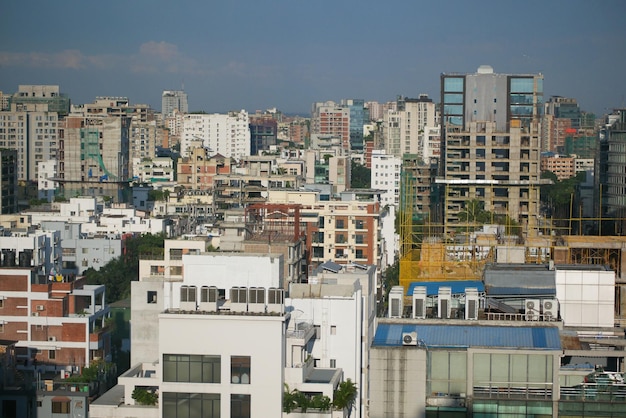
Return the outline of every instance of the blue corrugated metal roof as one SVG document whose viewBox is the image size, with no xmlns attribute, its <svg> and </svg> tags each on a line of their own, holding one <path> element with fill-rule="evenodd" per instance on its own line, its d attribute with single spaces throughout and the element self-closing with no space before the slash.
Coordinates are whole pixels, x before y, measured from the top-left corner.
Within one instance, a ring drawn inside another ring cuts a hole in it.
<svg viewBox="0 0 626 418">
<path fill-rule="evenodd" d="M 402 346 L 402 333 L 417 332 L 418 340 L 423 342 L 428 347 L 492 347 L 496 348 L 560 350 L 561 346 L 559 332 L 557 327 L 524 327 L 468 325 L 398 324 L 390 324 L 384 323 L 378 325 L 372 346 Z"/>
<path fill-rule="evenodd" d="M 452 287 L 452 294 L 464 294 L 466 288 L 477 288 L 479 293 L 484 291 L 484 286 L 482 281 L 433 281 L 431 282 L 412 282 L 407 291 L 407 296 L 411 296 L 415 287 L 418 286 L 426 286 L 427 296 L 437 295 L 440 286 Z"/>
</svg>

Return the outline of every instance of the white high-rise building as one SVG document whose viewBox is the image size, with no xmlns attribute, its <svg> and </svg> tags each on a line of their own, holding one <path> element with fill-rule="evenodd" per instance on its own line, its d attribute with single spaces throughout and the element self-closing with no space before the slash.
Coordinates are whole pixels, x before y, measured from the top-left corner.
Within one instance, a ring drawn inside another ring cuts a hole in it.
<svg viewBox="0 0 626 418">
<path fill-rule="evenodd" d="M 436 125 L 436 116 L 435 105 L 427 95 L 421 94 L 418 99 L 402 98 L 398 98 L 396 109 L 390 109 L 385 112 L 383 116 L 383 130 L 385 150 L 390 154 L 400 157 L 406 153 L 413 154 L 417 154 L 420 158 L 424 159 L 424 143 L 425 139 L 424 132 L 425 127 Z"/>
<path fill-rule="evenodd" d="M 244 109 L 238 112 L 234 111 L 227 114 L 188 114 L 183 117 L 183 129 L 181 137 L 181 156 L 188 156 L 190 149 L 199 146 L 207 147 L 212 155 L 218 153 L 225 157 L 239 159 L 250 155 L 251 139 L 248 114 Z"/>
<path fill-rule="evenodd" d="M 183 113 L 188 113 L 188 105 L 187 94 L 183 91 L 171 91 L 167 90 L 162 92 L 162 116 L 163 120 L 172 115 L 175 109 Z"/>
<path fill-rule="evenodd" d="M 381 205 L 399 205 L 400 187 L 400 177 L 402 162 L 401 158 L 393 155 L 386 154 L 384 150 L 373 150 L 371 158 L 371 188 L 385 191 L 381 195 Z"/>
</svg>

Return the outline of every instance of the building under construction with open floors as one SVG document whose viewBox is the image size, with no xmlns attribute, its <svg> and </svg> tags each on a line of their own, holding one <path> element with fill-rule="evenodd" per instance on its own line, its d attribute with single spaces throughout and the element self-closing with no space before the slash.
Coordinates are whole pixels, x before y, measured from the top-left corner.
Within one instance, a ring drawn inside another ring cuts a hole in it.
<svg viewBox="0 0 626 418">
<path fill-rule="evenodd" d="M 540 120 L 543 98 L 543 76 L 539 74 L 512 75 L 495 73 L 490 66 L 481 66 L 475 74 L 441 74 L 442 117 L 442 160 L 439 183 L 445 186 L 443 209 L 446 228 L 461 220 L 462 214 L 471 200 L 480 200 L 484 205 L 484 210 L 509 218 L 521 224 L 531 236 L 534 228 L 534 217 L 538 213 L 540 176 Z"/>
</svg>

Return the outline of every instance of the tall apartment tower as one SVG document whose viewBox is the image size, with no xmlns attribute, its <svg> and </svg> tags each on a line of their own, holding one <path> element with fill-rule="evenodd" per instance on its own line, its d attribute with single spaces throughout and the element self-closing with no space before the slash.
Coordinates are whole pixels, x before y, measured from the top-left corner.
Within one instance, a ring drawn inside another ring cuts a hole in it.
<svg viewBox="0 0 626 418">
<path fill-rule="evenodd" d="M 596 170 L 597 176 L 596 199 L 600 202 L 598 214 L 600 218 L 608 219 L 614 219 L 614 235 L 622 235 L 626 230 L 626 223 L 623 219 L 626 215 L 626 162 L 626 109 L 618 109 L 608 116 L 604 127 L 600 130 Z M 603 228 L 608 227 L 604 224 Z"/>
<path fill-rule="evenodd" d="M 440 173 L 444 178 L 437 180 L 446 188 L 442 194 L 445 201 L 443 205 L 445 225 L 449 228 L 460 221 L 460 215 L 469 201 L 478 200 L 484 203 L 484 209 L 497 216 L 507 216 L 519 222 L 525 232 L 533 233 L 538 212 L 540 177 L 540 122 L 543 106 L 543 74 L 496 74 L 490 66 L 480 66 L 475 74 L 441 74 L 442 113 L 441 117 L 442 157 Z"/>
<path fill-rule="evenodd" d="M 59 93 L 59 86 L 45 85 L 19 85 L 19 91 L 11 96 L 8 101 L 9 110 L 0 111 L 0 148 L 13 149 L 17 151 L 17 168 L 18 180 L 31 181 L 37 181 L 38 163 L 56 158 L 58 146 L 58 128 L 61 115 L 66 115 L 69 110 L 69 98 Z"/>
<path fill-rule="evenodd" d="M 239 159 L 250 156 L 251 138 L 249 118 L 247 111 L 232 111 L 227 114 L 188 114 L 183 117 L 183 126 L 181 136 L 181 155 L 185 157 L 189 156 L 193 149 L 198 146 L 206 147 L 212 155 L 217 153 L 229 158 Z"/>
<path fill-rule="evenodd" d="M 163 120 L 172 115 L 175 109 L 183 113 L 188 113 L 188 107 L 187 94 L 183 91 L 171 91 L 167 90 L 162 92 L 162 116 Z"/>
<path fill-rule="evenodd" d="M 17 177 L 17 151 L 15 150 L 4 149 L 0 148 L 0 214 L 18 213 L 18 209 L 17 186 L 18 186 Z"/>
<path fill-rule="evenodd" d="M 346 151 L 350 149 L 350 108 L 347 106 L 339 105 L 332 101 L 314 103 L 312 107 L 311 130 L 311 134 L 316 134 L 326 136 L 333 136 L 341 139 L 342 148 Z"/>
<path fill-rule="evenodd" d="M 340 105 L 349 107 L 349 113 L 350 117 L 349 122 L 350 148 L 353 151 L 358 152 L 362 152 L 364 148 L 364 144 L 363 125 L 367 122 L 369 122 L 369 115 L 368 110 L 365 106 L 364 100 L 360 99 L 343 99 Z"/>
<path fill-rule="evenodd" d="M 412 98 L 398 97 L 395 108 L 387 110 L 384 115 L 383 124 L 383 131 L 385 148 L 387 153 L 395 155 L 400 158 L 405 154 L 417 154 L 422 160 L 427 161 L 430 155 L 428 151 L 428 137 L 426 133 L 436 126 L 436 116 L 435 105 L 429 97 L 425 94 L 420 94 L 418 99 Z"/>
<path fill-rule="evenodd" d="M 110 196 L 116 201 L 124 200 L 123 192 L 130 178 L 129 157 L 129 131 L 131 119 L 124 116 L 119 117 L 73 114 L 65 118 L 60 129 L 58 175 L 59 193 L 69 198 L 78 195 L 87 196 Z"/>
</svg>

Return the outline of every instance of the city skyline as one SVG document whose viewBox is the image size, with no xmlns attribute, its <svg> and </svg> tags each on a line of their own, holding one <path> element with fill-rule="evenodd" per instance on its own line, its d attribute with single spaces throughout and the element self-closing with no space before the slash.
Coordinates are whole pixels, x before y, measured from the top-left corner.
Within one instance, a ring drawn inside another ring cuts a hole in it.
<svg viewBox="0 0 626 418">
<path fill-rule="evenodd" d="M 312 102 L 353 98 L 386 102 L 399 95 L 413 97 L 425 92 L 438 103 L 440 73 L 471 73 L 484 64 L 492 66 L 497 73 L 543 73 L 545 80 L 545 99 L 555 95 L 576 98 L 582 109 L 600 115 L 625 104 L 626 89 L 621 75 L 626 71 L 626 28 L 621 23 L 626 4 L 618 0 L 601 2 L 567 1 L 513 3 L 493 1 L 432 3 L 400 1 L 384 3 L 369 1 L 321 2 L 313 3 L 279 0 L 244 3 L 114 1 L 104 4 L 90 3 L 87 11 L 82 1 L 70 0 L 60 3 L 34 1 L 4 2 L 0 16 L 0 91 L 12 94 L 20 84 L 55 84 L 77 104 L 92 102 L 96 96 L 126 96 L 133 103 L 145 103 L 160 111 L 162 90 L 184 90 L 189 94 L 189 111 L 223 112 L 242 108 L 250 112 L 275 107 L 287 113 L 309 114 Z"/>
</svg>

